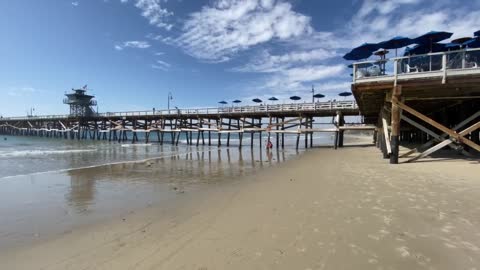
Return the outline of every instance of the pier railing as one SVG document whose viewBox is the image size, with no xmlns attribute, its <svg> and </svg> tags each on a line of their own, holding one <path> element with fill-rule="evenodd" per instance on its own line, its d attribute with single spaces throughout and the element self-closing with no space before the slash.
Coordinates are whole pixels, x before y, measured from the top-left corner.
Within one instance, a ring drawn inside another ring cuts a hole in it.
<svg viewBox="0 0 480 270">
<path fill-rule="evenodd" d="M 353 64 L 353 83 L 362 83 L 387 81 L 393 81 L 395 85 L 398 80 L 405 80 L 423 78 L 432 78 L 436 77 L 441 78 L 444 84 L 449 76 L 480 74 L 480 48 L 474 49 L 465 49 L 452 51 L 415 55 L 370 61 L 358 62 Z"/>
<path fill-rule="evenodd" d="M 305 103 L 275 104 L 270 104 L 246 106 L 231 106 L 202 108 L 180 109 L 160 110 L 138 111 L 110 112 L 99 113 L 94 116 L 96 117 L 102 118 L 119 117 L 152 116 L 189 115 L 210 115 L 233 114 L 282 112 L 312 112 L 326 110 L 357 110 L 358 106 L 354 100 L 346 101 L 333 101 L 327 102 Z M 43 115 L 41 116 L 6 117 L 0 119 L 0 121 L 25 120 L 31 120 L 66 119 L 72 116 L 68 115 Z"/>
</svg>

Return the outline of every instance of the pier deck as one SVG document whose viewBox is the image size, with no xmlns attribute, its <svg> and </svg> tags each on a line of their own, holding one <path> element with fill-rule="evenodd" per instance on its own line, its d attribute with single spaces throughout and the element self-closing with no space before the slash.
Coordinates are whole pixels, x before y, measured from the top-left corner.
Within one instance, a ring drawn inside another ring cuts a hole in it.
<svg viewBox="0 0 480 270">
<path fill-rule="evenodd" d="M 352 91 L 358 103 L 360 111 L 366 123 L 377 125 L 378 132 L 376 140 L 385 158 L 390 158 L 391 163 L 398 163 L 398 143 L 421 145 L 402 157 L 409 157 L 408 162 L 413 161 L 453 144 L 458 152 L 471 157 L 470 152 L 480 151 L 479 127 L 480 103 L 480 61 L 480 49 L 466 49 L 464 50 L 394 58 L 380 61 L 386 66 L 385 72 L 376 76 L 366 76 L 361 67 L 377 63 L 378 61 L 355 63 L 353 67 L 353 74 Z M 422 59 L 428 63 L 421 68 L 409 69 L 418 59 Z"/>
<path fill-rule="evenodd" d="M 267 133 L 270 139 L 272 133 L 275 137 L 277 147 L 284 146 L 284 134 L 297 134 L 297 147 L 298 149 L 301 135 L 305 137 L 305 147 L 313 146 L 313 133 L 320 132 L 331 132 L 336 134 L 335 147 L 343 147 L 343 135 L 346 130 L 374 130 L 375 126 L 355 125 L 345 125 L 344 116 L 357 116 L 360 122 L 359 110 L 355 101 L 336 101 L 329 102 L 281 104 L 211 108 L 115 112 L 100 113 L 87 117 L 73 117 L 69 115 L 53 115 L 18 117 L 8 117 L 0 119 L 0 132 L 4 134 L 34 136 L 40 136 L 75 139 L 91 139 L 115 141 L 122 141 L 131 140 L 133 144 L 139 140 L 138 134 L 143 134 L 145 141 L 150 142 L 154 137 L 156 142 L 162 143 L 167 142 L 166 133 L 170 143 L 178 144 L 181 133 L 185 135 L 188 144 L 207 144 L 212 145 L 212 133 L 217 133 L 218 145 L 221 145 L 221 136 L 225 135 L 229 147 L 231 134 L 238 133 L 241 148 L 244 134 L 250 134 L 250 145 L 253 146 L 254 134 L 259 134 L 258 141 L 262 144 L 262 133 Z M 314 118 L 331 117 L 333 128 L 313 128 Z"/>
</svg>

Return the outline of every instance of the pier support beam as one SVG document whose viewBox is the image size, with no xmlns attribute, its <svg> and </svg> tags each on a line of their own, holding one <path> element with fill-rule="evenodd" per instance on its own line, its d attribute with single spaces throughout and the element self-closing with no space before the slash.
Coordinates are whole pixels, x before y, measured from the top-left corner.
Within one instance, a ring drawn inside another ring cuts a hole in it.
<svg viewBox="0 0 480 270">
<path fill-rule="evenodd" d="M 401 85 L 397 85 L 393 87 L 391 99 L 392 103 L 391 118 L 391 147 L 390 164 L 398 164 L 399 154 L 399 146 L 400 124 L 400 109 L 398 105 L 401 95 Z"/>
<path fill-rule="evenodd" d="M 391 149 L 390 136 L 388 127 L 387 114 L 385 108 L 381 111 L 382 135 L 382 141 L 381 141 L 383 157 L 384 159 L 388 159 L 389 158 L 391 153 Z"/>
<path fill-rule="evenodd" d="M 309 125 L 309 117 L 305 117 L 305 129 L 304 136 L 305 134 L 304 139 L 305 149 L 309 148 L 308 147 L 308 141 L 309 131 L 308 133 Z"/>
<path fill-rule="evenodd" d="M 338 132 L 339 137 L 338 140 L 338 147 L 343 148 L 344 146 L 344 130 L 340 129 Z M 340 112 L 338 112 L 339 114 L 339 118 L 338 127 L 340 128 L 345 125 L 345 119 L 344 115 Z"/>
<path fill-rule="evenodd" d="M 417 111 L 403 103 L 399 101 L 395 101 L 395 104 L 401 109 L 407 112 L 420 119 L 439 130 L 443 131 L 444 133 L 450 137 L 448 140 L 441 142 L 438 146 L 435 146 L 421 154 L 417 159 L 423 157 L 436 151 L 453 142 L 462 143 L 480 152 L 480 146 L 466 137 L 473 132 L 476 131 L 480 128 L 480 121 L 474 124 L 468 128 L 458 133 L 456 131 L 449 128 L 441 124 L 429 117 Z M 470 121 L 465 120 L 464 123 L 469 123 Z"/>
</svg>

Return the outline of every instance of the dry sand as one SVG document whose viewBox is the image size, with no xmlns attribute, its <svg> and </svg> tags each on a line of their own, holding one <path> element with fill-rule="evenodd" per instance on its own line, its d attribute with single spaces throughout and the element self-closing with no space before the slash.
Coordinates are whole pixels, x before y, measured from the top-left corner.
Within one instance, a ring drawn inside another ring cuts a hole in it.
<svg viewBox="0 0 480 270">
<path fill-rule="evenodd" d="M 430 269 L 480 269 L 480 163 L 466 160 L 445 160 L 390 166 L 375 147 L 349 147 L 337 151 L 326 149 L 312 150 L 298 159 L 274 168 L 269 168 L 233 186 L 217 189 L 186 204 L 171 210 L 154 206 L 127 216 L 123 219 L 86 227 L 70 232 L 48 241 L 25 248 L 7 251 L 0 255 L 1 269 L 224 269 Z"/>
</svg>

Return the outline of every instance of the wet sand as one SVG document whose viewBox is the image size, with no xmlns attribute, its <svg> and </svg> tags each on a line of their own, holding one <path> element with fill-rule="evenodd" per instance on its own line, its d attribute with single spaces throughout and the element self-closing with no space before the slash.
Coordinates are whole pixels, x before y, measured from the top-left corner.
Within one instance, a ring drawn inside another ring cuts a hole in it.
<svg viewBox="0 0 480 270">
<path fill-rule="evenodd" d="M 151 159 L 123 162 L 80 169 L 65 170 L 0 178 L 0 254 L 4 250 L 43 242 L 56 236 L 64 234 L 85 226 L 114 219 L 121 219 L 124 215 L 147 208 L 153 205 L 167 207 L 183 204 L 187 197 L 200 195 L 219 186 L 233 185 L 242 178 L 297 157 L 299 153 L 290 149 L 268 152 L 257 148 L 253 150 L 249 148 L 239 151 L 238 147 L 209 149 L 192 147 L 188 151 Z"/>
<path fill-rule="evenodd" d="M 222 185 L 197 194 L 185 193 L 180 205 L 171 206 L 153 205 L 107 222 L 86 225 L 51 239 L 27 246 L 1 251 L 0 259 L 3 269 L 243 269 L 476 269 L 480 263 L 480 206 L 477 201 L 480 196 L 480 162 L 464 160 L 429 160 L 411 164 L 389 165 L 376 148 L 356 146 L 338 150 L 318 149 L 307 152 L 302 157 L 248 176 L 242 176 L 236 184 Z"/>
</svg>

